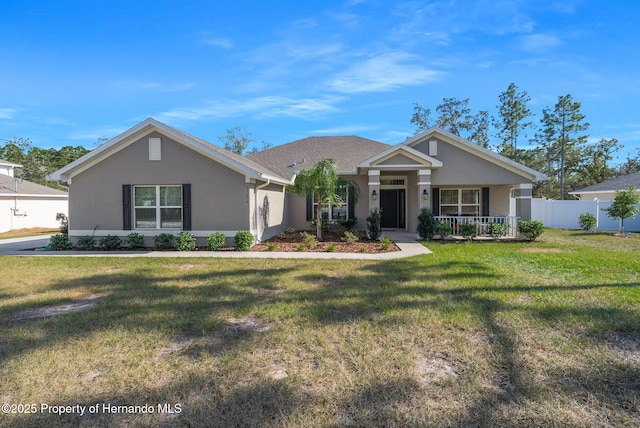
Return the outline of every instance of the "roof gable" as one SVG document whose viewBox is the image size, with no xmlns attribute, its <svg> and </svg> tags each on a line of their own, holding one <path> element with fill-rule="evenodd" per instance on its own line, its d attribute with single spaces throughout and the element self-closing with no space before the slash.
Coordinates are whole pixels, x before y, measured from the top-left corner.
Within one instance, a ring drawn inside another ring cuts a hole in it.
<svg viewBox="0 0 640 428">
<path fill-rule="evenodd" d="M 97 163 L 132 144 L 139 139 L 156 131 L 195 151 L 220 163 L 244 175 L 249 179 L 271 180 L 283 184 L 288 184 L 288 180 L 284 179 L 265 167 L 250 160 L 181 131 L 166 125 L 154 119 L 149 118 L 89 153 L 48 176 L 49 180 L 71 181 L 72 177 L 90 168 Z"/>
<path fill-rule="evenodd" d="M 390 147 L 386 150 L 371 157 L 359 163 L 357 167 L 365 168 L 375 167 L 379 169 L 390 168 L 407 168 L 411 169 L 426 168 L 438 168 L 443 166 L 442 162 L 425 154 L 404 145 L 399 145 Z"/>
<path fill-rule="evenodd" d="M 454 134 L 437 127 L 432 127 L 428 129 L 400 144 L 413 147 L 430 140 L 437 139 L 454 146 L 471 154 L 503 168 L 527 179 L 533 181 L 543 181 L 548 180 L 547 176 L 526 166 L 498 154 L 490 150 L 473 143 Z"/>
<path fill-rule="evenodd" d="M 25 180 L 0 174 L 0 196 L 9 196 L 13 197 L 18 196 L 26 196 L 47 197 L 64 198 L 68 197 L 68 193 L 60 190 L 51 188 Z"/>
</svg>

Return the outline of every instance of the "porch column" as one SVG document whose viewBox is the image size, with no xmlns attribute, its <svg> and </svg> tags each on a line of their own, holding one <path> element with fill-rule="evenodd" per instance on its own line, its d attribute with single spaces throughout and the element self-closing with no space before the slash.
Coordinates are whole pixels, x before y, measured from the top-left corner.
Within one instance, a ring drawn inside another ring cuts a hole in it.
<svg viewBox="0 0 640 428">
<path fill-rule="evenodd" d="M 380 208 L 380 170 L 369 169 L 368 174 L 368 190 L 367 197 L 369 201 L 369 212 L 366 214 L 368 215 L 371 210 L 375 208 Z"/>
<path fill-rule="evenodd" d="M 417 182 L 418 192 L 418 206 L 420 210 L 423 208 L 430 208 L 431 194 L 431 169 L 422 169 L 417 171 L 418 178 Z"/>
<path fill-rule="evenodd" d="M 532 204 L 532 191 L 533 187 L 532 183 L 523 183 L 515 186 L 514 191 L 516 210 L 516 216 L 523 220 L 531 220 L 532 210 L 531 206 Z"/>
</svg>

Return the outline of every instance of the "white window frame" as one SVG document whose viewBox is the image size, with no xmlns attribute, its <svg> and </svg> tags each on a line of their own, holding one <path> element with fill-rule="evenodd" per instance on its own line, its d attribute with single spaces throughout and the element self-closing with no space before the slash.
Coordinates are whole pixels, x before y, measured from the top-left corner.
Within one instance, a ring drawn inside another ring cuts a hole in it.
<svg viewBox="0 0 640 428">
<path fill-rule="evenodd" d="M 481 196 L 482 196 L 480 188 L 440 188 L 440 213 L 445 216 L 469 216 L 476 217 L 480 216 L 481 209 L 482 205 Z M 478 203 L 470 204 L 462 202 L 462 191 L 476 191 L 478 195 Z M 447 191 L 457 191 L 457 203 L 453 204 L 448 203 L 444 203 L 443 192 Z M 456 207 L 457 214 L 442 214 L 443 207 Z M 463 207 L 476 207 L 476 214 L 463 213 Z"/>
<path fill-rule="evenodd" d="M 327 212 L 328 214 L 328 219 L 327 219 L 329 223 L 334 223 L 340 220 L 345 220 L 349 219 L 349 185 L 345 185 L 346 189 L 346 197 L 343 199 L 343 203 L 336 207 L 331 205 L 327 205 L 321 208 L 321 215 Z M 314 201 L 315 199 L 314 195 L 311 195 L 312 203 L 312 219 L 315 220 L 316 219 L 316 215 L 318 203 Z M 342 209 L 343 207 L 345 211 L 345 215 L 344 219 L 333 218 L 334 210 L 338 210 Z"/>
<path fill-rule="evenodd" d="M 133 194 L 133 207 L 134 217 L 133 221 L 134 229 L 139 230 L 182 230 L 183 224 L 183 212 L 182 197 L 183 199 L 182 191 L 183 193 L 182 185 L 134 185 Z M 181 205 L 161 205 L 160 188 L 173 187 L 180 189 L 180 195 Z M 162 221 L 161 214 L 162 210 L 167 208 L 180 209 L 180 227 L 162 227 Z M 136 205 L 136 188 L 155 188 L 155 206 L 140 205 Z M 139 227 L 137 217 L 137 208 L 146 209 L 155 208 L 155 227 Z"/>
</svg>

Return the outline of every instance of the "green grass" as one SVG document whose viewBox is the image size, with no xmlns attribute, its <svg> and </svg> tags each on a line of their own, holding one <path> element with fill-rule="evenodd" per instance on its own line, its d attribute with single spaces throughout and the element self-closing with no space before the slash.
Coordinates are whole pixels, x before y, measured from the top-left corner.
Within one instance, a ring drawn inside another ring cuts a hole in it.
<svg viewBox="0 0 640 428">
<path fill-rule="evenodd" d="M 15 426 L 381 426 L 639 426 L 640 417 L 640 240 L 562 231 L 547 231 L 539 243 L 492 243 L 428 244 L 434 254 L 390 262 L 234 259 L 0 258 L 0 401 L 4 403 L 141 405 L 162 403 L 181 404 L 182 411 L 178 415 L 155 414 L 33 415 L 0 415 L 0 425 Z M 74 302 L 92 296 L 100 296 L 89 310 L 45 318 L 15 320 L 22 311 Z"/>
</svg>

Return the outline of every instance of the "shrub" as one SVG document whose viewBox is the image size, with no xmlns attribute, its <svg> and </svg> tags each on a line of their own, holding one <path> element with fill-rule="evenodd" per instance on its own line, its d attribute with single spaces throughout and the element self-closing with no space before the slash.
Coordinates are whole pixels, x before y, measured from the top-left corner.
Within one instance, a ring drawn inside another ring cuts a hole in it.
<svg viewBox="0 0 640 428">
<path fill-rule="evenodd" d="M 92 236 L 87 235 L 80 237 L 77 242 L 76 247 L 80 249 L 90 249 L 95 247 L 96 246 L 96 242 L 93 236 Z"/>
<path fill-rule="evenodd" d="M 196 248 L 196 239 L 192 233 L 183 231 L 177 235 L 176 246 L 177 251 L 194 251 Z"/>
<path fill-rule="evenodd" d="M 49 247 L 54 250 L 63 250 L 72 248 L 72 244 L 69 239 L 67 234 L 60 233 L 51 236 L 50 240 Z"/>
<path fill-rule="evenodd" d="M 359 237 L 355 234 L 351 232 L 345 230 L 343 238 L 341 236 L 341 240 L 346 243 L 350 245 L 355 243 L 359 241 Z"/>
<path fill-rule="evenodd" d="M 286 231 L 286 233 L 291 234 L 295 233 L 296 231 L 296 229 L 292 227 L 289 227 Z"/>
<path fill-rule="evenodd" d="M 267 245 L 267 250 L 270 251 L 275 251 L 277 248 L 277 244 L 274 242 L 268 242 Z"/>
<path fill-rule="evenodd" d="M 530 241 L 535 241 L 543 232 L 543 222 L 535 220 L 523 221 L 522 220 L 518 222 L 518 226 L 520 234 L 526 237 Z"/>
<path fill-rule="evenodd" d="M 589 232 L 590 232 L 596 229 L 597 225 L 597 220 L 595 216 L 593 214 L 589 213 L 584 213 L 579 215 L 579 224 L 582 230 Z"/>
<path fill-rule="evenodd" d="M 353 227 L 357 224 L 357 218 L 353 217 L 355 218 L 351 218 L 343 220 L 338 221 L 338 224 L 344 227 L 347 231 L 351 231 Z"/>
<path fill-rule="evenodd" d="M 505 223 L 498 223 L 494 222 L 489 224 L 487 230 L 488 234 L 495 240 L 498 240 L 501 236 L 505 236 L 508 230 L 509 225 Z"/>
<path fill-rule="evenodd" d="M 435 233 L 443 238 L 451 234 L 452 232 L 452 228 L 450 224 L 448 222 L 444 221 L 436 221 Z"/>
<path fill-rule="evenodd" d="M 174 235 L 169 233 L 162 233 L 154 237 L 154 249 L 159 250 L 173 249 L 174 238 L 175 239 Z"/>
<path fill-rule="evenodd" d="M 134 232 L 130 233 L 127 237 L 127 245 L 132 249 L 136 249 L 143 248 L 144 246 L 144 236 L 138 233 Z"/>
<path fill-rule="evenodd" d="M 380 237 L 382 232 L 381 229 L 381 212 L 379 208 L 375 208 L 370 211 L 370 215 L 366 218 L 367 226 L 368 238 L 372 240 L 378 240 Z"/>
<path fill-rule="evenodd" d="M 99 246 L 104 250 L 112 250 L 120 247 L 122 241 L 121 240 L 118 236 L 112 235 L 108 235 L 106 236 L 101 238 L 99 242 Z"/>
<path fill-rule="evenodd" d="M 327 244 L 326 251 L 329 252 L 335 252 L 336 248 L 334 244 L 329 244 L 328 246 Z"/>
<path fill-rule="evenodd" d="M 226 239 L 224 233 L 218 232 L 213 234 L 209 234 L 207 238 L 207 243 L 206 248 L 210 251 L 216 251 L 226 246 Z"/>
<path fill-rule="evenodd" d="M 285 232 L 281 232 L 276 235 L 276 237 L 279 239 L 284 240 L 286 238 L 286 234 Z"/>
<path fill-rule="evenodd" d="M 367 250 L 366 246 L 362 245 L 364 246 L 360 246 L 358 249 L 359 252 L 363 253 L 367 251 Z"/>
<path fill-rule="evenodd" d="M 392 242 L 388 237 L 382 237 L 381 240 L 380 245 L 380 249 L 384 251 L 385 251 L 389 249 Z"/>
<path fill-rule="evenodd" d="M 301 244 L 306 248 L 314 247 L 316 246 L 318 242 L 316 236 L 310 234 L 306 232 L 301 232 L 302 241 Z"/>
<path fill-rule="evenodd" d="M 431 240 L 436 232 L 436 221 L 431 210 L 427 208 L 422 208 L 418 217 L 418 223 L 417 232 L 421 240 Z"/>
<path fill-rule="evenodd" d="M 296 245 L 296 250 L 302 252 L 300 251 L 304 251 L 306 248 L 306 247 L 303 243 L 300 243 Z"/>
<path fill-rule="evenodd" d="M 465 223 L 460 225 L 460 233 L 464 238 L 469 240 L 474 237 L 476 236 L 476 224 L 470 223 Z"/>
<path fill-rule="evenodd" d="M 246 230 L 238 231 L 234 238 L 234 247 L 236 251 L 248 251 L 253 243 L 254 242 L 254 238 L 250 231 Z"/>
</svg>

